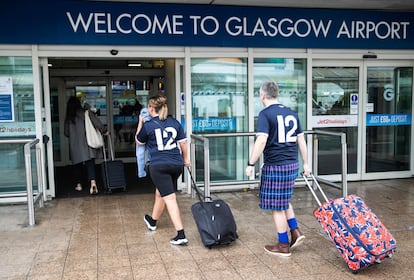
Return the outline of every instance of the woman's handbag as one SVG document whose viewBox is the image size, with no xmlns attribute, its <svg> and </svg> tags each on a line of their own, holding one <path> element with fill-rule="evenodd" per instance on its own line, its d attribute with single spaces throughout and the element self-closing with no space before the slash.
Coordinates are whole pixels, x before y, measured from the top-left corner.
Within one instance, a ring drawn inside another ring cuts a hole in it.
<svg viewBox="0 0 414 280">
<path fill-rule="evenodd" d="M 90 119 L 88 110 L 86 110 L 85 113 L 85 124 L 86 136 L 88 145 L 92 148 L 99 148 L 103 147 L 104 143 L 104 141 L 102 135 L 98 129 L 96 129 Z"/>
</svg>

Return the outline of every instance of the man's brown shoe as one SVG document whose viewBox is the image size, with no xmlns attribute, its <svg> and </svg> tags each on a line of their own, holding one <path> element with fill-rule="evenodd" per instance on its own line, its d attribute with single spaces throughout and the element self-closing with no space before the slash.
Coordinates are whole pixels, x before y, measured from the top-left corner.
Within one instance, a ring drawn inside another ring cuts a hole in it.
<svg viewBox="0 0 414 280">
<path fill-rule="evenodd" d="M 271 254 L 279 256 L 287 257 L 291 256 L 291 254 L 289 248 L 289 243 L 278 243 L 275 245 L 266 245 L 264 248 L 265 251 Z"/>
<path fill-rule="evenodd" d="M 302 244 L 305 238 L 305 236 L 300 232 L 301 231 L 297 228 L 290 231 L 291 233 L 291 237 L 290 248 L 293 249 L 298 246 Z"/>
</svg>

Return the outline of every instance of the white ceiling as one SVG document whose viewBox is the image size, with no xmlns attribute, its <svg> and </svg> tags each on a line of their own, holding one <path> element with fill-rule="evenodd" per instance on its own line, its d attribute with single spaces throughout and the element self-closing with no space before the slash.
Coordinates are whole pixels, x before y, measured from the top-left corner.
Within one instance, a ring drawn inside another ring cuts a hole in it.
<svg viewBox="0 0 414 280">
<path fill-rule="evenodd" d="M 377 10 L 400 11 L 414 11 L 414 0 L 143 0 L 145 1 L 137 0 L 107 0 L 105 1 L 118 2 L 137 2 L 160 3 L 194 4 L 223 5 L 252 6 L 284 7 L 303 8 L 318 8 L 341 9 L 362 9 Z"/>
</svg>

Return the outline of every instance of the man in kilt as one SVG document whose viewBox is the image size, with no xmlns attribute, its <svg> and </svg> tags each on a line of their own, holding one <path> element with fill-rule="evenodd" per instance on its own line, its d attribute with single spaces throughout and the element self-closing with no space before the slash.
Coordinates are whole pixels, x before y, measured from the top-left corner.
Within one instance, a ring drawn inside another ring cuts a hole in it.
<svg viewBox="0 0 414 280">
<path fill-rule="evenodd" d="M 306 237 L 300 232 L 292 206 L 290 202 L 292 197 L 295 180 L 298 175 L 299 166 L 298 155 L 298 146 L 302 158 L 304 174 L 309 176 L 310 172 L 308 163 L 306 141 L 297 114 L 289 108 L 279 103 L 278 102 L 278 87 L 276 83 L 272 82 L 264 82 L 260 89 L 260 98 L 265 108 L 259 113 L 258 118 L 256 138 L 252 152 L 246 168 L 246 176 L 252 176 L 256 162 L 263 152 L 264 162 L 261 174 L 260 201 L 260 208 L 266 210 L 271 210 L 277 232 L 278 242 L 274 245 L 266 245 L 263 249 L 267 252 L 274 255 L 287 257 L 291 255 L 291 250 L 301 244 Z M 291 237 L 289 242 L 288 228 L 289 228 Z"/>
</svg>

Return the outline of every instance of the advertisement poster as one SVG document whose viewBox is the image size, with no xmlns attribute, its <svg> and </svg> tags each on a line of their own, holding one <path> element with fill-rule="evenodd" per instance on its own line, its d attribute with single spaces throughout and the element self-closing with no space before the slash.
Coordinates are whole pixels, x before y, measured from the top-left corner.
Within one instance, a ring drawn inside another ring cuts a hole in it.
<svg viewBox="0 0 414 280">
<path fill-rule="evenodd" d="M 312 116 L 312 127 L 317 128 L 321 128 L 340 127 L 354 127 L 358 125 L 358 116 L 356 115 L 324 115 L 320 116 Z"/>
<path fill-rule="evenodd" d="M 12 77 L 10 76 L 0 76 L 0 122 L 12 122 L 14 121 L 13 90 L 12 81 Z"/>
</svg>

